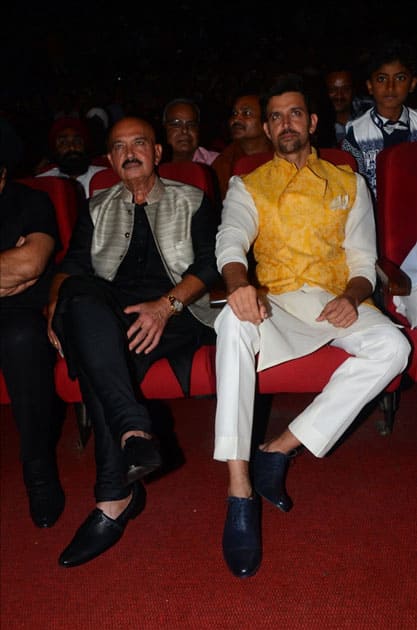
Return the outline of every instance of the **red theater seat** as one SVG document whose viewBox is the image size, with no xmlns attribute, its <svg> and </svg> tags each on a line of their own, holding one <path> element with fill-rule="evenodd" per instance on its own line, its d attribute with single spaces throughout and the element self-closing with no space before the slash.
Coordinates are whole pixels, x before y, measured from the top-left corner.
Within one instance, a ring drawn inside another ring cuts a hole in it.
<svg viewBox="0 0 417 630">
<path fill-rule="evenodd" d="M 215 200 L 215 196 L 213 176 L 208 166 L 199 163 L 191 162 L 181 162 L 179 163 L 167 162 L 158 165 L 158 173 L 161 178 L 169 179 L 193 185 L 203 190 L 213 203 Z M 106 168 L 93 176 L 90 182 L 90 196 L 101 190 L 106 189 L 114 185 L 120 181 L 119 177 L 112 168 Z"/>
<path fill-rule="evenodd" d="M 18 180 L 19 182 L 37 190 L 41 190 L 48 193 L 55 207 L 62 248 L 58 253 L 56 259 L 58 263 L 61 260 L 67 250 L 74 226 L 77 218 L 79 197 L 77 191 L 76 185 L 71 179 L 52 176 L 44 176 L 42 177 L 26 177 Z"/>
<path fill-rule="evenodd" d="M 406 142 L 384 149 L 378 154 L 376 162 L 377 174 L 377 203 L 376 220 L 379 254 L 378 269 L 382 287 L 382 298 L 385 309 L 394 321 L 404 326 L 404 331 L 413 347 L 407 371 L 413 381 L 417 383 L 417 328 L 412 329 L 409 322 L 401 315 L 397 313 L 393 300 L 394 295 L 408 295 L 411 288 L 411 281 L 400 269 L 402 262 L 417 241 L 417 142 Z"/>
</svg>

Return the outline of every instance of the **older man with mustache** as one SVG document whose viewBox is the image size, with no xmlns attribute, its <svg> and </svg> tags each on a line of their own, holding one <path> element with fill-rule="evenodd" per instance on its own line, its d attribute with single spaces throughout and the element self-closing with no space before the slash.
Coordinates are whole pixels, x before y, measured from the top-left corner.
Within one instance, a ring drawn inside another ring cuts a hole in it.
<svg viewBox="0 0 417 630">
<path fill-rule="evenodd" d="M 117 122 L 110 131 L 108 141 L 108 157 L 121 182 L 91 198 L 78 222 L 67 254 L 52 284 L 49 308 L 49 335 L 51 342 L 65 355 L 71 376 L 78 376 L 84 402 L 94 428 L 97 472 L 95 490 L 96 506 L 60 556 L 59 563 L 66 568 L 87 562 L 105 551 L 120 539 L 129 520 L 135 518 L 145 507 L 145 490 L 140 480 L 163 463 L 155 440 L 150 413 L 145 401 L 138 399 L 138 385 L 151 365 L 162 356 L 168 358 L 185 392 L 188 388 L 192 356 L 201 344 L 215 342 L 213 323 L 215 315 L 210 308 L 208 290 L 218 280 L 214 252 L 216 225 L 209 201 L 203 192 L 192 186 L 159 178 L 155 171 L 162 154 L 162 146 L 156 143 L 154 128 L 146 121 L 131 116 Z"/>
</svg>

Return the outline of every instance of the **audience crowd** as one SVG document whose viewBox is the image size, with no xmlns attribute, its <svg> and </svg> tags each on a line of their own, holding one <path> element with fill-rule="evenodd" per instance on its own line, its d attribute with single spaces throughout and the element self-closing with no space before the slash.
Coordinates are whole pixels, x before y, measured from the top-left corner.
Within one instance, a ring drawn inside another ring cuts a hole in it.
<svg viewBox="0 0 417 630">
<path fill-rule="evenodd" d="M 289 71 L 304 74 L 316 90 L 322 113 L 318 131 L 321 146 L 333 143 L 333 108 L 326 89 L 325 75 L 337 66 L 352 69 L 355 99 L 369 101 L 366 79 L 366 58 L 370 47 L 369 31 L 366 27 L 372 7 L 361 7 L 357 22 L 340 13 L 340 23 L 344 23 L 343 32 L 327 32 L 328 18 L 326 8 L 316 6 L 313 17 L 302 5 L 296 10 L 268 7 L 271 29 L 262 10 L 244 17 L 234 2 L 222 4 L 215 2 L 196 16 L 194 4 L 187 2 L 164 10 L 157 20 L 145 11 L 139 23 L 123 13 L 123 9 L 92 11 L 76 2 L 70 15 L 58 13 L 56 8 L 29 7 L 24 24 L 19 21 L 19 32 L 26 45 L 16 54 L 13 27 L 4 34 L 5 72 L 0 90 L 0 113 L 11 122 L 25 144 L 25 156 L 19 174 L 33 173 L 44 162 L 49 150 L 48 134 L 54 120 L 63 116 L 78 116 L 87 122 L 94 142 L 92 148 L 98 155 L 104 152 L 104 130 L 123 115 L 138 115 L 150 121 L 163 143 L 164 138 L 163 109 L 168 102 L 179 97 L 192 99 L 201 110 L 200 145 L 211 151 L 220 152 L 231 141 L 229 120 L 234 100 L 238 94 L 259 94 L 267 88 L 278 74 Z M 373 32 L 380 34 L 379 23 L 383 16 L 372 12 Z M 396 16 L 391 16 L 390 27 L 396 28 Z M 400 36 L 407 38 L 401 23 Z"/>
</svg>

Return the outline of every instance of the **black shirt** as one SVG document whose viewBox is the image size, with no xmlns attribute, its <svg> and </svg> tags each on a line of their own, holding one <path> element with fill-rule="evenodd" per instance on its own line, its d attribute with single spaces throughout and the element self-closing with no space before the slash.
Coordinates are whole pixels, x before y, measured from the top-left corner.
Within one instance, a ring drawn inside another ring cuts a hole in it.
<svg viewBox="0 0 417 630">
<path fill-rule="evenodd" d="M 144 208 L 146 204 L 134 206 L 135 215 L 133 231 L 128 251 L 118 270 L 113 282 L 126 295 L 130 297 L 126 302 L 155 300 L 172 289 L 173 284 L 166 271 L 147 219 Z M 195 257 L 193 262 L 183 274 L 183 276 L 191 274 L 199 278 L 209 290 L 219 279 L 214 252 L 217 225 L 212 207 L 208 198 L 204 196 L 201 205 L 192 217 L 191 230 Z M 67 254 L 59 266 L 59 271 L 73 275 L 95 275 L 91 258 L 91 248 L 94 226 L 87 206 L 80 211 Z"/>
<path fill-rule="evenodd" d="M 50 235 L 55 241 L 55 254 L 61 247 L 54 206 L 48 194 L 16 182 L 7 182 L 0 196 L 0 251 L 14 248 L 20 236 L 26 236 L 32 233 L 39 232 Z M 14 308 L 18 307 L 31 308 L 42 308 L 48 301 L 48 295 L 51 279 L 55 270 L 54 255 L 51 259 L 44 272 L 36 283 L 21 293 L 11 296 L 0 298 L 0 308 Z"/>
</svg>

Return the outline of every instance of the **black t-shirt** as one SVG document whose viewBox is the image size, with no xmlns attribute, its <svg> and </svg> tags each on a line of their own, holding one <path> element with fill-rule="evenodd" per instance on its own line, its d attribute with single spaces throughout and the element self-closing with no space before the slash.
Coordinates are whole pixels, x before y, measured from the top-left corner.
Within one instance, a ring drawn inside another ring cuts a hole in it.
<svg viewBox="0 0 417 630">
<path fill-rule="evenodd" d="M 46 192 L 36 190 L 16 182 L 7 182 L 0 196 L 0 252 L 14 247 L 20 236 L 26 236 L 31 233 L 40 232 L 50 235 L 55 241 L 55 254 L 61 247 L 54 205 Z M 55 269 L 54 257 L 52 254 L 51 259 L 44 272 L 37 282 L 20 294 L 6 297 L 0 299 L 0 308 L 14 308 L 18 307 L 31 308 L 41 308 L 47 303 L 50 283 Z"/>
</svg>

